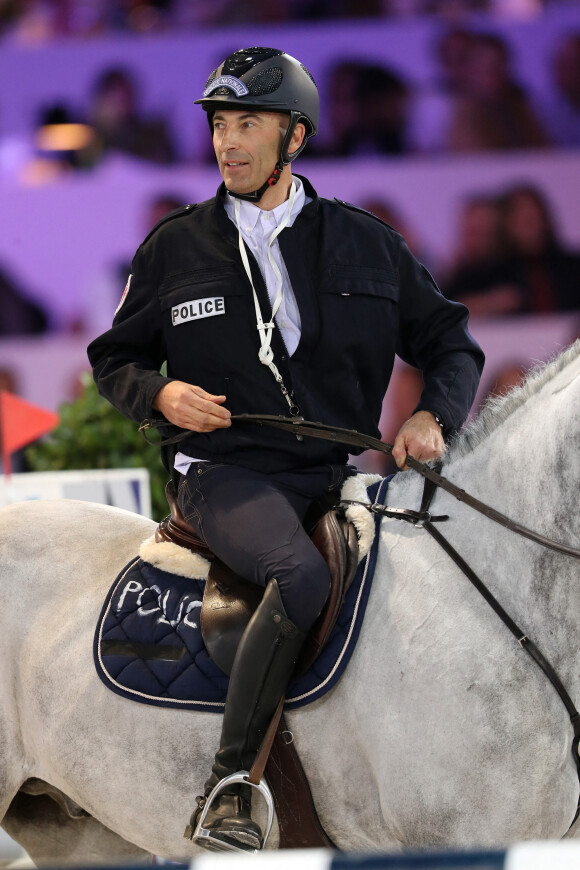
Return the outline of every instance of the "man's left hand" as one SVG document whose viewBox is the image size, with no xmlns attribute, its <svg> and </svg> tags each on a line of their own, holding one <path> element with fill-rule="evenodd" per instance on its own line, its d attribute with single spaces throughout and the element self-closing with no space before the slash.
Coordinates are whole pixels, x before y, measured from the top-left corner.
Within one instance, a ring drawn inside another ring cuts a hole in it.
<svg viewBox="0 0 580 870">
<path fill-rule="evenodd" d="M 408 470 L 406 463 L 407 454 L 422 462 L 427 462 L 441 457 L 446 450 L 441 428 L 431 413 L 427 411 L 419 411 L 403 424 L 394 441 L 392 455 L 398 467 L 404 470 Z"/>
</svg>

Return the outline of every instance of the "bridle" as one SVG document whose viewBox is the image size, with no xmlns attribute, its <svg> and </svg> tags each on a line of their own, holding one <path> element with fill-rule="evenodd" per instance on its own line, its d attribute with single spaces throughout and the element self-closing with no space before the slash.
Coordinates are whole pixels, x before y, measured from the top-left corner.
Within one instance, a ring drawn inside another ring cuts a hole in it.
<svg viewBox="0 0 580 870">
<path fill-rule="evenodd" d="M 513 532 L 552 550 L 580 559 L 580 549 L 554 541 L 516 522 L 468 493 L 441 475 L 438 469 L 407 455 L 406 464 L 435 486 L 444 490 L 476 511 Z M 241 423 L 256 423 L 290 431 L 296 434 L 378 451 L 388 455 L 392 453 L 393 445 L 354 430 L 340 428 L 317 422 L 308 421 L 301 417 L 288 417 L 273 415 L 242 414 L 232 416 L 232 422 Z M 423 523 L 430 517 L 405 509 L 399 509 L 401 520 L 407 518 L 414 524 Z"/>
<path fill-rule="evenodd" d="M 480 578 L 434 525 L 434 523 L 449 520 L 448 515 L 434 516 L 428 511 L 437 487 L 444 490 L 469 507 L 509 530 L 544 547 L 580 560 L 580 549 L 553 540 L 520 524 L 458 487 L 441 474 L 442 462 L 431 465 L 419 461 L 407 454 L 406 465 L 420 474 L 426 480 L 420 510 L 387 507 L 382 504 L 341 500 L 340 505 L 356 504 L 374 513 L 391 518 L 405 521 L 425 530 L 441 546 L 516 638 L 521 647 L 529 654 L 556 690 L 569 715 L 573 730 L 572 755 L 580 781 L 580 714 L 554 668 L 534 643 L 510 616 Z M 311 437 L 361 448 L 375 450 L 388 455 L 392 453 L 393 445 L 357 431 L 306 420 L 300 416 L 285 417 L 281 415 L 240 414 L 231 416 L 232 423 L 246 423 L 263 425 L 291 432 L 298 437 Z M 148 443 L 152 443 L 147 436 L 147 430 L 167 425 L 167 420 L 144 420 L 139 429 Z M 186 430 L 178 435 L 162 440 L 158 446 L 176 443 L 191 433 Z M 580 799 L 570 827 L 570 829 L 580 815 Z"/>
<path fill-rule="evenodd" d="M 510 616 L 480 578 L 433 523 L 449 520 L 448 515 L 432 516 L 429 510 L 431 502 L 437 488 L 441 488 L 473 509 L 509 530 L 542 546 L 574 558 L 580 558 L 580 549 L 550 539 L 518 523 L 466 492 L 441 475 L 441 463 L 431 466 L 407 455 L 406 465 L 420 474 L 425 480 L 422 502 L 419 511 L 403 508 L 389 508 L 379 504 L 342 500 L 341 504 L 356 504 L 370 511 L 390 518 L 407 521 L 417 527 L 422 528 L 440 545 L 495 612 L 542 671 L 557 692 L 569 715 L 573 730 L 572 754 L 580 781 L 580 714 L 554 668 L 534 643 Z M 243 414 L 232 416 L 232 422 L 261 424 L 289 431 L 300 436 L 307 436 L 379 451 L 389 456 L 394 446 L 353 430 L 344 429 L 317 422 L 308 421 L 301 417 L 287 417 L 272 415 Z M 570 827 L 574 824 L 580 814 L 580 799 L 575 814 Z"/>
</svg>

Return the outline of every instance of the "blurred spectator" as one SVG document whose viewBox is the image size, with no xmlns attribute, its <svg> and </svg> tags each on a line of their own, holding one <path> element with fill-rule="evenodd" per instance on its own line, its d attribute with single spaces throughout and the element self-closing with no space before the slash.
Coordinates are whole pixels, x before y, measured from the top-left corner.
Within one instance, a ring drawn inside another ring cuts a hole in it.
<svg viewBox="0 0 580 870">
<path fill-rule="evenodd" d="M 444 294 L 449 298 L 463 303 L 468 307 L 472 316 L 491 316 L 514 313 L 522 310 L 525 306 L 525 295 L 513 265 L 508 259 L 508 247 L 502 224 L 502 210 L 498 199 L 490 196 L 476 195 L 463 200 L 459 215 L 455 259 L 446 267 L 446 275 L 442 281 Z"/>
<path fill-rule="evenodd" d="M 493 402 L 493 400 L 504 396 L 512 390 L 522 385 L 531 367 L 516 358 L 508 361 L 494 368 L 479 399 L 472 409 L 472 416 L 477 416 L 488 403 Z"/>
<path fill-rule="evenodd" d="M 265 24 L 285 22 L 292 18 L 292 0 L 278 0 L 274 3 L 269 0 L 246 0 L 242 3 L 237 0 L 212 0 L 212 2 L 191 2 L 191 0 L 173 0 L 171 7 L 171 20 L 173 26 L 179 28 L 184 27 L 188 28 L 209 25 L 223 25 L 226 20 L 229 25 L 250 23 Z"/>
<path fill-rule="evenodd" d="M 484 404 L 489 398 L 505 396 L 511 390 L 522 385 L 528 371 L 529 367 L 520 361 L 511 361 L 503 364 L 500 368 L 495 370 L 485 392 L 483 400 L 480 404 Z"/>
<path fill-rule="evenodd" d="M 580 147 L 580 32 L 573 32 L 562 39 L 552 63 L 552 80 L 554 88 L 549 101 L 544 107 L 543 118 L 555 144 L 565 147 Z"/>
<path fill-rule="evenodd" d="M 117 0 L 113 3 L 109 2 L 104 4 L 106 8 L 106 18 L 108 26 L 116 30 L 128 30 L 138 33 L 156 33 L 167 29 L 172 26 L 171 16 L 173 4 L 171 0 Z"/>
<path fill-rule="evenodd" d="M 81 330 L 90 336 L 95 336 L 110 328 L 114 314 L 131 271 L 131 259 L 133 251 L 126 258 L 110 265 L 100 274 L 95 276 L 87 289 L 87 300 L 81 323 L 74 325 L 76 331 Z M 154 197 L 147 203 L 141 234 L 146 235 L 165 215 L 184 206 L 189 201 L 171 192 L 163 192 Z M 143 239 L 141 238 L 136 242 L 135 247 Z"/>
<path fill-rule="evenodd" d="M 394 204 L 385 200 L 373 198 L 363 201 L 361 207 L 375 215 L 394 229 L 403 236 L 409 248 L 414 255 L 422 264 L 427 265 L 430 259 L 417 238 L 414 232 Z"/>
<path fill-rule="evenodd" d="M 433 54 L 437 69 L 436 75 L 427 85 L 416 89 L 411 102 L 409 120 L 409 142 L 411 150 L 426 153 L 442 151 L 447 148 L 447 136 L 455 100 L 464 87 L 467 63 L 474 37 L 473 33 L 460 25 L 444 31 L 438 38 L 434 47 Z"/>
<path fill-rule="evenodd" d="M 467 67 L 475 35 L 464 27 L 457 26 L 443 32 L 436 45 L 436 57 L 438 64 L 438 74 L 436 84 L 441 91 L 450 94 L 455 95 L 461 92 L 464 86 Z"/>
<path fill-rule="evenodd" d="M 174 147 L 165 122 L 162 118 L 144 118 L 139 115 L 137 85 L 130 72 L 122 67 L 114 67 L 106 70 L 99 76 L 94 86 L 88 120 L 96 135 L 96 144 L 93 150 L 92 159 L 95 163 L 104 152 L 114 150 L 124 152 L 139 158 L 159 163 L 172 163 L 175 158 Z"/>
<path fill-rule="evenodd" d="M 498 150 L 543 147 L 549 144 L 548 138 L 535 114 L 523 89 L 514 79 L 511 68 L 511 57 L 508 45 L 500 36 L 488 34 L 474 35 L 465 70 L 465 79 L 461 94 L 456 99 L 448 133 L 448 147 L 454 151 Z"/>
<path fill-rule="evenodd" d="M 6 32 L 13 40 L 26 44 L 35 44 L 45 42 L 58 36 L 63 31 L 62 8 L 62 3 L 58 3 L 53 0 L 9 0 L 0 4 L 0 32 Z"/>
<path fill-rule="evenodd" d="M 408 99 L 409 90 L 406 84 L 396 72 L 383 66 L 353 61 L 342 61 L 331 69 L 329 93 L 329 113 L 330 117 L 328 146 L 324 151 L 325 156 L 355 156 L 389 154 L 401 154 L 407 149 L 406 134 Z M 317 149 L 319 155 L 323 149 Z"/>
<path fill-rule="evenodd" d="M 299 20 L 311 20 L 345 18 L 356 18 L 377 17 L 384 14 L 384 5 L 383 0 L 295 0 L 292 4 L 292 18 Z"/>
<path fill-rule="evenodd" d="M 30 299 L 27 295 L 4 270 L 0 269 L 0 337 L 7 337 L 42 334 L 48 330 L 48 316 L 41 306 Z"/>
<path fill-rule="evenodd" d="M 439 16 L 448 20 L 459 19 L 470 13 L 488 11 L 494 0 L 385 0 L 388 14 L 404 16 L 417 15 L 430 15 Z M 499 0 L 504 4 L 508 0 Z"/>
<path fill-rule="evenodd" d="M 502 198 L 503 223 L 510 260 L 516 279 L 525 292 L 525 310 L 534 313 L 580 310 L 580 253 L 568 251 L 558 237 L 556 225 L 546 198 L 535 186 L 524 184 L 513 186 Z"/>
</svg>

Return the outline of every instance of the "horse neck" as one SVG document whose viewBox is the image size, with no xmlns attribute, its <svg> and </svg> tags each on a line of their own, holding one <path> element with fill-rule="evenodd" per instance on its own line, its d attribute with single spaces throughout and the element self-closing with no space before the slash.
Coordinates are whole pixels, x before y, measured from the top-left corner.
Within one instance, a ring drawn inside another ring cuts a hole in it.
<svg viewBox="0 0 580 870">
<path fill-rule="evenodd" d="M 520 522 L 561 540 L 564 533 L 566 542 L 578 544 L 580 528 L 575 507 L 580 475 L 580 420 L 578 411 L 580 396 L 580 341 L 560 358 L 569 362 L 565 365 L 558 365 L 558 359 L 520 389 L 511 392 L 505 399 L 483 412 L 482 417 L 451 450 L 443 473 L 453 481 Z"/>
<path fill-rule="evenodd" d="M 537 389 L 525 391 L 500 412 L 500 420 L 490 421 L 487 435 L 478 439 L 472 449 L 466 449 L 470 436 L 450 452 L 449 462 L 444 466 L 443 474 L 454 483 L 519 523 L 552 539 L 576 547 L 580 547 L 580 520 L 576 507 L 580 473 L 580 424 L 578 411 L 580 396 L 580 344 L 568 365 L 554 371 L 553 377 L 543 380 Z M 434 513 L 448 513 L 453 521 L 439 527 L 481 576 L 511 615 L 539 640 L 548 653 L 559 659 L 564 645 L 574 642 L 580 630 L 580 597 L 578 593 L 579 560 L 550 551 L 503 528 L 442 492 L 434 502 Z"/>
</svg>

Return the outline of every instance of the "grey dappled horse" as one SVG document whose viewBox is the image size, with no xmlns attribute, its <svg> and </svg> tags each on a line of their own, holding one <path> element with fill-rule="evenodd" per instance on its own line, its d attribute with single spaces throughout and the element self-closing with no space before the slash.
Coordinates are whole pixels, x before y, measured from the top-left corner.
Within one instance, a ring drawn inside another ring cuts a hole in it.
<svg viewBox="0 0 580 870">
<path fill-rule="evenodd" d="M 288 715 L 322 821 L 333 842 L 347 851 L 433 846 L 488 847 L 529 838 L 557 838 L 566 835 L 578 802 L 579 784 L 571 753 L 572 730 L 566 711 L 551 685 L 476 591 L 424 531 L 389 518 L 382 521 L 376 576 L 358 646 L 342 680 L 326 697 Z M 97 677 L 92 660 L 93 631 L 108 587 L 153 529 L 153 522 L 119 510 L 87 503 L 46 501 L 13 505 L 0 511 L 0 808 L 6 828 L 36 859 L 94 861 L 115 856 L 142 857 L 143 852 L 185 857 L 194 850 L 182 832 L 211 765 L 220 730 L 220 716 L 140 705 L 109 692 Z M 454 482 L 521 523 L 561 542 L 580 545 L 580 521 L 577 506 L 580 478 L 580 342 L 504 399 L 493 404 L 450 451 L 442 473 Z M 580 702 L 580 562 L 518 537 L 438 490 L 432 511 L 452 517 L 441 529 L 485 581 L 497 598 L 551 661 L 577 706 Z M 423 481 L 412 471 L 397 476 L 389 488 L 389 506 L 418 508 Z M 57 799 L 18 792 L 26 781 L 26 792 L 52 791 Z"/>
</svg>

